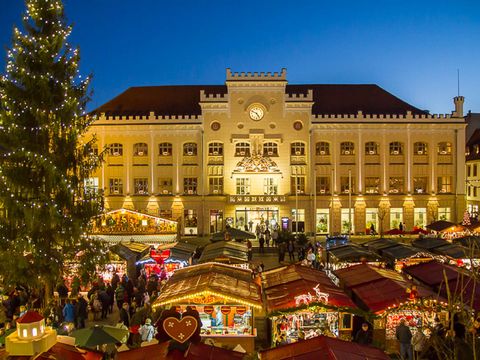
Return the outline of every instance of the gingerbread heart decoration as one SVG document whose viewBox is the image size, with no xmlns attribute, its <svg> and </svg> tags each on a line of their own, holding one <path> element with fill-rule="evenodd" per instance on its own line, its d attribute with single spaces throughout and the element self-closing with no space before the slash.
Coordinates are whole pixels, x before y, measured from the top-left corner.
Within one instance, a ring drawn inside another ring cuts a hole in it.
<svg viewBox="0 0 480 360">
<path fill-rule="evenodd" d="M 190 339 L 195 332 L 198 325 L 197 319 L 191 316 L 185 316 L 180 320 L 176 318 L 172 317 L 167 317 L 163 322 L 163 328 L 167 335 L 178 342 L 183 343 Z"/>
</svg>

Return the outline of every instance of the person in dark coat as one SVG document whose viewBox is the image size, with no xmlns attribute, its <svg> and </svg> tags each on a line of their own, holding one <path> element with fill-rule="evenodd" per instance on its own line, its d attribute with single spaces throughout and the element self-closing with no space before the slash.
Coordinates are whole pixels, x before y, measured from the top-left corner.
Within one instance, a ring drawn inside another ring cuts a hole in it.
<svg viewBox="0 0 480 360">
<path fill-rule="evenodd" d="M 396 337 L 400 344 L 400 354 L 403 359 L 413 360 L 413 354 L 411 342 L 412 336 L 410 329 L 406 324 L 405 319 L 401 319 L 399 324 L 396 329 Z"/>
<path fill-rule="evenodd" d="M 369 345 L 372 343 L 372 335 L 369 329 L 369 327 L 368 323 L 363 323 L 361 329 L 359 329 L 355 335 L 354 339 L 354 343 L 355 342 L 360 344 Z"/>
<path fill-rule="evenodd" d="M 120 282 L 120 278 L 118 274 L 119 273 L 114 273 L 113 277 L 112 275 L 111 285 L 114 291 L 115 291 L 117 287 Z"/>
<path fill-rule="evenodd" d="M 102 306 L 101 313 L 101 319 L 106 319 L 110 305 L 111 299 L 110 301 L 110 297 L 108 294 L 105 290 L 100 290 L 98 296 Z"/>
<path fill-rule="evenodd" d="M 109 301 L 108 312 L 111 314 L 113 312 L 113 308 L 115 297 L 115 291 L 111 285 L 109 284 L 108 284 L 106 289 L 106 293 L 108 294 L 110 302 Z"/>
<path fill-rule="evenodd" d="M 63 281 L 60 281 L 56 288 L 57 291 L 62 305 L 65 304 L 65 300 L 68 296 L 68 289 L 65 285 Z"/>
<path fill-rule="evenodd" d="M 85 299 L 81 294 L 80 295 L 79 293 L 77 302 L 75 306 L 76 322 L 76 328 L 79 329 L 85 328 L 85 320 L 87 319 L 88 315 L 88 303 Z"/>
<path fill-rule="evenodd" d="M 129 307 L 128 303 L 124 303 L 123 302 L 122 307 L 120 310 L 119 317 L 120 319 L 127 328 L 129 328 L 130 324 L 130 320 Z"/>
</svg>

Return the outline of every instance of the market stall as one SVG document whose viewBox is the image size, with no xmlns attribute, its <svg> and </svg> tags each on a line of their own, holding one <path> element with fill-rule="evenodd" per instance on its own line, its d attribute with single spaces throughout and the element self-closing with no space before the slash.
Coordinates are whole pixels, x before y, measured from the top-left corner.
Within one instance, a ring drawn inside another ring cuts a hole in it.
<svg viewBox="0 0 480 360">
<path fill-rule="evenodd" d="M 351 335 L 353 319 L 353 312 L 357 307 L 344 292 L 332 282 L 324 272 L 296 264 L 265 271 L 262 275 L 263 288 L 266 300 L 265 304 L 267 315 L 271 322 L 271 338 L 273 346 L 295 342 L 301 339 L 308 339 L 322 334 L 335 337 L 350 339 Z"/>
<path fill-rule="evenodd" d="M 438 297 L 435 292 L 424 286 L 414 284 L 396 271 L 384 269 L 365 264 L 338 270 L 334 272 L 342 285 L 359 307 L 375 315 L 373 333 L 374 341 L 385 344 L 386 349 L 390 351 L 398 351 L 398 342 L 395 337 L 395 329 L 400 319 L 405 318 L 412 331 L 416 331 L 417 326 L 433 322 L 435 316 L 446 316 L 442 303 L 444 299 Z"/>
<path fill-rule="evenodd" d="M 374 265 L 380 266 L 385 265 L 385 261 L 378 255 L 373 252 L 366 249 L 358 245 L 352 244 L 347 244 L 345 245 L 327 249 L 326 254 L 326 259 L 327 269 L 334 270 L 351 266 L 361 263 L 368 263 Z"/>
<path fill-rule="evenodd" d="M 380 254 L 382 250 L 388 248 L 396 246 L 401 243 L 400 242 L 392 239 L 386 238 L 381 238 L 373 240 L 372 240 L 365 243 L 362 245 L 372 251 L 376 252 Z"/>
<path fill-rule="evenodd" d="M 199 263 L 214 262 L 236 265 L 242 265 L 248 263 L 248 249 L 246 243 L 241 243 L 234 241 L 220 241 L 206 245 L 201 254 L 199 259 Z"/>
<path fill-rule="evenodd" d="M 453 244 L 447 240 L 436 238 L 424 238 L 422 239 L 418 239 L 412 242 L 412 245 L 419 248 L 427 250 L 434 255 L 436 260 L 457 266 L 470 268 L 472 265 L 477 267 L 480 263 L 480 252 L 478 248 L 472 247 L 465 247 L 459 244 Z"/>
<path fill-rule="evenodd" d="M 138 278 L 137 269 L 137 262 L 145 256 L 149 254 L 150 250 L 150 246 L 145 244 L 144 244 L 131 241 L 127 242 L 122 242 L 116 245 L 111 248 L 112 251 L 117 254 L 126 261 L 126 272 L 129 278 L 136 279 Z"/>
<path fill-rule="evenodd" d="M 263 303 L 262 301 L 261 286 L 253 280 L 251 271 L 228 265 L 216 263 L 206 263 L 192 266 L 177 270 L 164 286 L 161 293 L 152 305 L 154 309 L 176 307 L 179 312 L 185 312 L 187 306 L 192 306 L 199 312 L 202 324 L 201 331 L 201 336 L 205 338 L 213 338 L 216 342 L 235 346 L 239 344 L 250 353 L 254 350 L 254 342 L 256 335 L 256 330 L 254 326 L 254 312 L 262 310 Z"/>
<path fill-rule="evenodd" d="M 255 239 L 256 235 L 255 234 L 251 232 L 245 231 L 232 227 L 227 226 L 227 228 L 223 231 L 212 234 L 211 237 L 210 241 L 214 242 L 219 241 L 226 241 L 233 240 L 242 241 L 248 239 Z"/>
<path fill-rule="evenodd" d="M 433 255 L 428 252 L 427 251 L 403 244 L 397 244 L 396 246 L 385 248 L 381 251 L 381 255 L 386 259 L 389 266 L 395 270 L 400 272 L 405 267 L 411 266 L 419 263 L 426 262 L 433 260 Z"/>
</svg>

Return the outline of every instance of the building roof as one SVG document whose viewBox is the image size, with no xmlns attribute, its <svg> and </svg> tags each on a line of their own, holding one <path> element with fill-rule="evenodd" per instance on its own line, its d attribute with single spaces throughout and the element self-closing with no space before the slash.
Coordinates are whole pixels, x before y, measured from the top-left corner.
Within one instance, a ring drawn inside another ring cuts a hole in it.
<svg viewBox="0 0 480 360">
<path fill-rule="evenodd" d="M 24 324 L 38 322 L 44 319 L 44 317 L 37 312 L 35 311 L 29 310 L 22 316 L 18 319 L 17 318 L 17 323 Z"/>
<path fill-rule="evenodd" d="M 321 292 L 325 292 L 329 295 L 327 305 L 342 307 L 356 307 L 349 297 L 345 294 L 343 290 L 335 285 L 333 283 L 324 272 L 296 264 L 267 271 L 262 274 L 267 312 L 291 308 L 296 306 L 296 302 L 295 297 L 301 295 L 309 293 L 315 297 L 315 292 L 314 287 L 319 286 Z"/>
<path fill-rule="evenodd" d="M 356 360 L 386 360 L 390 359 L 384 352 L 379 349 L 366 345 L 362 345 L 352 342 L 324 336 L 319 336 L 314 338 L 266 350 L 260 351 L 259 356 L 260 360 L 303 360 L 312 359 L 335 360 L 343 359 Z"/>
<path fill-rule="evenodd" d="M 108 116 L 148 115 L 152 111 L 158 116 L 187 115 L 201 115 L 200 98 L 200 91 L 204 90 L 206 94 L 226 94 L 228 88 L 224 85 L 176 85 L 172 86 L 153 86 L 131 87 L 116 97 L 96 109 L 93 113 L 104 113 Z M 345 114 L 357 114 L 359 110 L 366 114 L 404 114 L 408 111 L 419 115 L 427 113 L 403 101 L 376 85 L 369 84 L 357 85 L 304 84 L 306 85 L 286 85 L 286 94 L 307 94 L 308 90 L 312 90 L 314 103 L 312 111 L 316 115 Z"/>
<path fill-rule="evenodd" d="M 205 295 L 212 295 L 222 297 L 234 304 L 235 302 L 258 307 L 262 307 L 262 302 L 261 287 L 252 278 L 250 270 L 222 264 L 214 263 L 207 263 L 205 264 L 195 265 L 176 270 L 172 276 L 163 287 L 159 296 L 153 305 L 154 307 L 169 304 L 179 304 L 188 302 L 189 298 Z"/>
<path fill-rule="evenodd" d="M 446 230 L 450 228 L 454 228 L 456 225 L 457 224 L 448 221 L 442 220 L 438 220 L 440 221 L 436 221 L 426 226 L 426 228 L 435 231 L 440 232 Z"/>
</svg>

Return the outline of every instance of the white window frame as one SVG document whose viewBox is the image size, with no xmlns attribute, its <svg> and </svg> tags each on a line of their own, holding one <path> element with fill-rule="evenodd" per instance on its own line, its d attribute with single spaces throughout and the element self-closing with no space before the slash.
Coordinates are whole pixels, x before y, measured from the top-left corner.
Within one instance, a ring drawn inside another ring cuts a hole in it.
<svg viewBox="0 0 480 360">
<path fill-rule="evenodd" d="M 137 195 L 148 195 L 148 178 L 134 178 L 134 194 Z"/>
<path fill-rule="evenodd" d="M 264 177 L 264 182 L 263 187 L 264 195 L 277 195 L 278 193 L 278 184 L 277 179 L 273 178 L 266 177 L 265 179 Z"/>
<path fill-rule="evenodd" d="M 222 156 L 223 154 L 223 143 L 219 142 L 210 142 L 208 146 L 208 155 L 211 156 Z"/>
<path fill-rule="evenodd" d="M 108 145 L 108 154 L 111 156 L 115 156 L 115 157 L 119 156 L 123 156 L 123 144 L 119 143 L 113 143 Z"/>
<path fill-rule="evenodd" d="M 250 156 L 250 144 L 247 142 L 239 142 L 235 144 L 235 156 L 237 157 L 241 157 Z"/>
<path fill-rule="evenodd" d="M 396 156 L 397 155 L 403 155 L 403 143 L 402 143 L 398 141 L 394 141 L 389 143 L 389 151 L 390 155 Z"/>
<path fill-rule="evenodd" d="M 298 142 L 295 142 L 291 143 L 291 155 L 294 156 L 304 156 L 305 154 L 305 150 L 306 148 L 305 143 L 297 141 Z"/>
<path fill-rule="evenodd" d="M 355 153 L 355 147 L 354 143 L 350 141 L 345 141 L 347 142 L 342 142 L 340 145 L 340 151 L 341 155 L 354 155 Z"/>
<path fill-rule="evenodd" d="M 317 142 L 315 147 L 316 155 L 319 156 L 325 156 L 330 155 L 330 144 L 329 142 L 321 141 L 319 142 Z"/>
<path fill-rule="evenodd" d="M 112 195 L 123 195 L 123 179 L 121 178 L 109 178 L 109 194 Z"/>
<path fill-rule="evenodd" d="M 148 144 L 144 143 L 135 143 L 133 147 L 133 155 L 136 156 L 147 156 L 148 154 Z"/>
<path fill-rule="evenodd" d="M 250 182 L 250 178 L 237 178 L 236 181 L 236 194 L 239 195 L 250 195 L 250 190 L 251 192 L 250 186 L 251 188 Z"/>
<path fill-rule="evenodd" d="M 377 142 L 371 141 L 365 143 L 365 155 L 378 155 L 378 151 L 379 145 Z"/>
<path fill-rule="evenodd" d="M 172 143 L 167 142 L 163 142 L 158 145 L 159 151 L 159 155 L 162 156 L 172 156 L 173 151 L 173 147 Z"/>
</svg>

